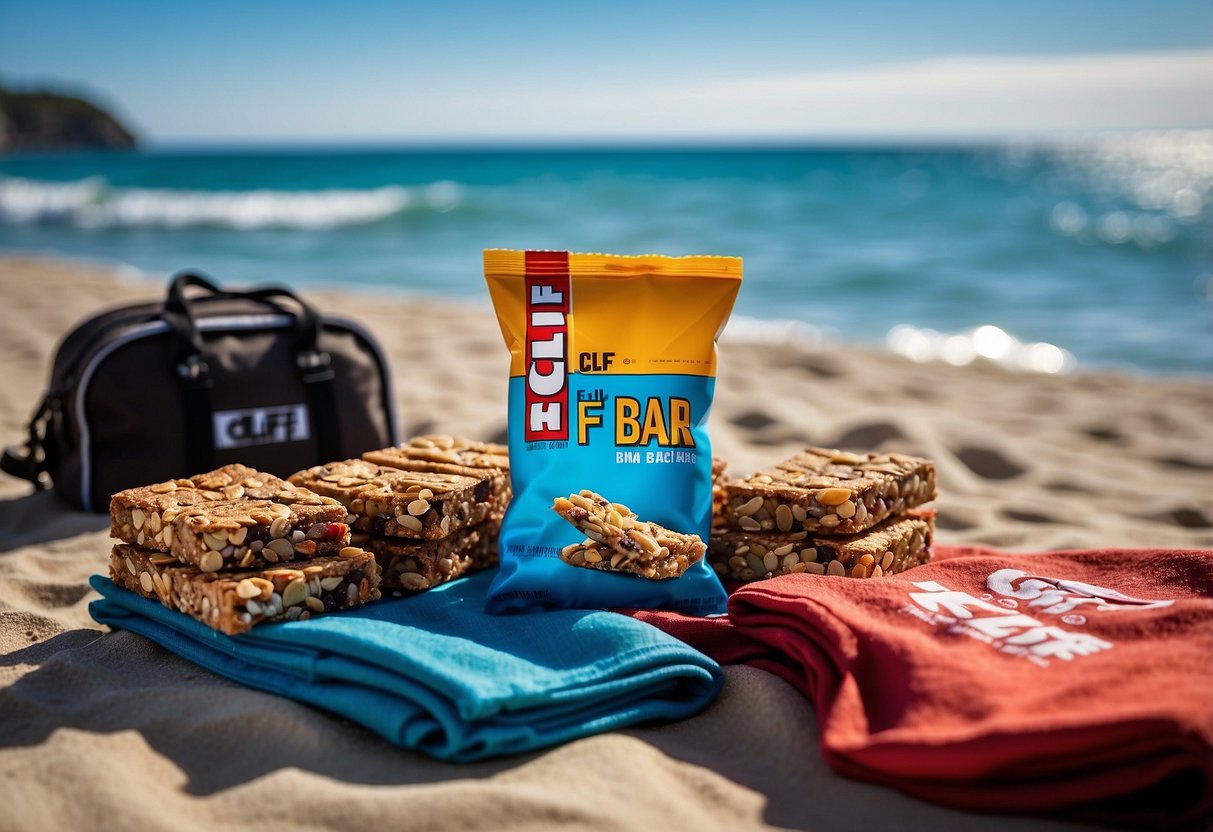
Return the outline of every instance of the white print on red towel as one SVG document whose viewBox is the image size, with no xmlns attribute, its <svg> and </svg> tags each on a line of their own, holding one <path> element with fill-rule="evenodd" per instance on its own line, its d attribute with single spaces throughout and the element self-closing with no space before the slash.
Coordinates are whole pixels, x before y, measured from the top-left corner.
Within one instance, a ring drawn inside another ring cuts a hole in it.
<svg viewBox="0 0 1213 832">
<path fill-rule="evenodd" d="M 1149 600 L 1136 598 L 1114 590 L 1071 580 L 1031 575 L 1022 571 L 1008 568 L 992 573 L 987 580 L 987 586 L 991 591 L 1010 597 L 1028 601 L 1028 606 L 1047 614 L 1062 615 L 1082 606 L 1100 612 L 1108 612 L 1127 609 L 1147 610 L 1166 607 L 1173 604 L 1174 600 Z"/>
<path fill-rule="evenodd" d="M 914 586 L 923 591 L 909 593 L 916 607 L 908 605 L 900 610 L 931 624 L 985 643 L 1005 654 L 1020 656 L 1040 666 L 1048 666 L 1050 658 L 1068 661 L 1112 648 L 1112 643 L 1089 634 L 1070 630 L 1044 622 L 1018 611 L 1016 599 L 1028 601 L 1028 607 L 1038 607 L 1041 614 L 1063 615 L 1062 622 L 1076 625 L 1085 623 L 1084 617 L 1068 613 L 1080 605 L 1101 613 L 1122 609 L 1148 609 L 1169 606 L 1173 601 L 1152 601 L 1134 598 L 1115 591 L 1079 582 L 1032 576 L 1018 570 L 1004 569 L 990 574 L 986 586 L 1003 598 L 996 599 L 988 592 L 981 599 L 965 592 L 952 590 L 934 581 L 915 582 Z"/>
</svg>

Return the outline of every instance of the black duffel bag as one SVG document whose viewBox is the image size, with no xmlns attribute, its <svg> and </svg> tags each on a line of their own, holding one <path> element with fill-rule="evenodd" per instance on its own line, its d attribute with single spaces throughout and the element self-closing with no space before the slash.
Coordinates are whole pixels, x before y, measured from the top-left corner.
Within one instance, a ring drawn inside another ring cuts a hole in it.
<svg viewBox="0 0 1213 832">
<path fill-rule="evenodd" d="M 201 275 L 186 272 L 171 279 L 165 301 L 126 306 L 100 314 L 81 323 L 62 340 L 55 355 L 49 386 L 30 424 L 25 448 L 5 448 L 2 470 L 56 492 L 73 505 L 92 511 L 106 511 L 111 494 L 121 489 L 201 473 L 235 461 L 282 477 L 308 466 L 350 457 L 397 442 L 390 374 L 384 354 L 369 332 L 349 321 L 319 314 L 285 286 L 268 285 L 239 290 L 220 287 Z"/>
</svg>

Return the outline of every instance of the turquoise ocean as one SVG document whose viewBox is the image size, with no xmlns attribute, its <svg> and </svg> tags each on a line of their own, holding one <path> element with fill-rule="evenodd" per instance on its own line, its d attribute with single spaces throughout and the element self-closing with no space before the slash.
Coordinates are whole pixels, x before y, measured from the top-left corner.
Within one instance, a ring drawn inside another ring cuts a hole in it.
<svg viewBox="0 0 1213 832">
<path fill-rule="evenodd" d="M 984 357 L 1026 372 L 1116 368 L 1155 374 L 1213 374 L 1213 133 L 1161 133 L 970 147 L 822 146 L 739 148 L 700 147 L 380 149 L 192 149 L 0 157 L 0 252 L 46 254 L 127 266 L 160 277 L 185 268 L 200 269 L 223 281 L 430 295 L 487 303 L 480 258 L 485 247 L 545 248 L 622 253 L 725 254 L 744 257 L 746 278 L 729 332 L 739 338 L 882 344 L 917 359 L 964 363 Z"/>
</svg>

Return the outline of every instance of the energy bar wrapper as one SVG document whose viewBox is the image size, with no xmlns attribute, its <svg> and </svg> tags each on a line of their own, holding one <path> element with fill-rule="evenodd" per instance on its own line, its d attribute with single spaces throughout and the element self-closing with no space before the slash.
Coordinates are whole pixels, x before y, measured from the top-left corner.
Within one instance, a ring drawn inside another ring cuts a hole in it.
<svg viewBox="0 0 1213 832">
<path fill-rule="evenodd" d="M 740 258 L 705 256 L 626 256 L 545 251 L 486 250 L 484 256 L 486 281 L 511 359 L 509 387 L 509 448 L 513 498 L 503 521 L 500 539 L 501 568 L 488 593 L 487 611 L 500 613 L 542 608 L 666 608 L 700 616 L 725 612 L 726 593 L 705 558 L 674 579 L 652 580 L 622 573 L 578 568 L 560 561 L 560 550 L 587 538 L 552 510 L 553 499 L 589 489 L 631 509 L 641 519 L 708 541 L 712 502 L 711 475 L 712 456 L 707 424 L 716 376 L 716 339 L 728 319 L 742 279 Z"/>
</svg>

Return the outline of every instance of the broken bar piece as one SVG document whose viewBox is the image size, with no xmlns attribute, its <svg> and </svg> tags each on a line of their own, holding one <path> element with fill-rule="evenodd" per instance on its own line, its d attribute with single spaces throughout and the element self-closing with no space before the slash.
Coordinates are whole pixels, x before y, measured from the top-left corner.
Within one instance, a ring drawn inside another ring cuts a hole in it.
<svg viewBox="0 0 1213 832">
<path fill-rule="evenodd" d="M 380 571 L 372 554 L 357 547 L 345 547 L 337 556 L 317 559 L 296 566 L 214 573 L 206 573 L 193 566 L 183 565 L 167 554 L 119 543 L 113 547 L 110 560 L 110 577 L 117 584 L 170 608 L 186 613 L 211 628 L 229 635 L 238 635 L 265 621 L 303 620 L 320 613 L 356 606 L 379 598 Z"/>
<path fill-rule="evenodd" d="M 773 531 L 785 532 L 819 531 L 831 534 L 851 534 L 870 528 L 888 517 L 903 514 L 907 509 L 927 503 L 936 497 L 935 466 L 930 460 L 897 454 L 855 454 L 832 449 L 810 448 L 772 467 L 725 486 L 724 527 L 748 532 Z"/>
<path fill-rule="evenodd" d="M 559 556 L 562 561 L 573 566 L 630 574 L 653 580 L 661 580 L 680 577 L 693 564 L 703 556 L 703 551 L 685 550 L 675 553 L 671 552 L 665 556 L 644 560 L 629 557 L 603 544 L 587 539 L 581 543 L 569 545 L 562 549 Z"/>
<path fill-rule="evenodd" d="M 578 493 L 554 499 L 553 510 L 585 535 L 588 543 L 596 543 L 621 556 L 622 560 L 613 556 L 599 561 L 593 560 L 588 548 L 580 554 L 586 566 L 638 573 L 649 571 L 647 567 L 668 563 L 682 565 L 682 571 L 703 556 L 706 546 L 698 535 L 681 533 L 667 529 L 655 523 L 641 520 L 625 505 L 614 503 L 588 489 L 584 489 Z M 632 564 L 626 569 L 622 568 L 625 563 Z"/>
</svg>

